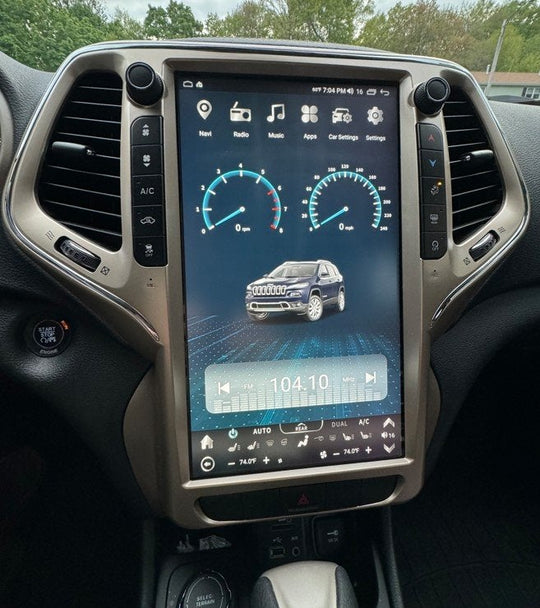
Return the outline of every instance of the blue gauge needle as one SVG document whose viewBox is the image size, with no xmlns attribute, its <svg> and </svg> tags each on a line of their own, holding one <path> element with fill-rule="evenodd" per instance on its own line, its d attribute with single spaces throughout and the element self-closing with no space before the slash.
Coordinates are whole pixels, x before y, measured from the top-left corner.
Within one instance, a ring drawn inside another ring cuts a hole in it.
<svg viewBox="0 0 540 608">
<path fill-rule="evenodd" d="M 245 207 L 241 206 L 235 211 L 231 213 L 215 223 L 215 226 L 218 226 L 223 223 L 227 221 L 244 212 L 245 212 Z"/>
<path fill-rule="evenodd" d="M 321 226 L 332 220 L 345 213 L 350 209 L 346 206 L 343 207 L 343 208 L 327 218 L 321 222 L 320 221 L 320 226 Z"/>
</svg>

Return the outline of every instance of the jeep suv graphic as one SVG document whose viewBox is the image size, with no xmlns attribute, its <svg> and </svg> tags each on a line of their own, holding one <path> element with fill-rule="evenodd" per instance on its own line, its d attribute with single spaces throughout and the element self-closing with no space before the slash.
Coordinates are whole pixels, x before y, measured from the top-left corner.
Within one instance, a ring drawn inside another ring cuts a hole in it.
<svg viewBox="0 0 540 608">
<path fill-rule="evenodd" d="M 245 300 L 247 313 L 251 319 L 260 321 L 268 318 L 270 313 L 289 312 L 304 316 L 309 321 L 317 321 L 322 317 L 324 307 L 333 306 L 340 312 L 345 309 L 345 290 L 343 278 L 336 266 L 327 260 L 317 260 L 315 261 L 286 261 L 271 272 L 247 286 Z"/>
</svg>

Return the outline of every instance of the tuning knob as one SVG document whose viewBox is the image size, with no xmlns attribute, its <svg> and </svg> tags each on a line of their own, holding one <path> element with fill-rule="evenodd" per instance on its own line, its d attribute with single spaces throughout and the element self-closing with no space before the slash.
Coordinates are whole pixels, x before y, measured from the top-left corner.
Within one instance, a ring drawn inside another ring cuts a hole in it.
<svg viewBox="0 0 540 608">
<path fill-rule="evenodd" d="M 430 115 L 437 114 L 442 108 L 445 102 L 448 98 L 450 94 L 450 85 L 444 78 L 438 77 L 434 77 L 422 83 L 416 89 L 414 93 L 414 102 L 416 106 L 423 114 Z"/>
<path fill-rule="evenodd" d="M 155 104 L 161 97 L 163 93 L 163 83 L 160 77 L 156 73 L 151 66 L 142 62 L 137 62 L 132 64 L 127 68 L 126 75 L 127 92 L 132 100 L 136 103 L 143 106 L 150 106 Z"/>
</svg>

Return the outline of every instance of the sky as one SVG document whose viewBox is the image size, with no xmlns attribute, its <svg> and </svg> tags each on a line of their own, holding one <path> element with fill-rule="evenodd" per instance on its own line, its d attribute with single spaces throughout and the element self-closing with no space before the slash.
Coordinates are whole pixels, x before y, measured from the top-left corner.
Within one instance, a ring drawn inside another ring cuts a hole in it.
<svg viewBox="0 0 540 608">
<path fill-rule="evenodd" d="M 236 7 L 240 2 L 240 0 L 183 0 L 184 3 L 191 7 L 195 17 L 200 20 L 204 20 L 209 12 L 214 12 L 221 16 L 225 15 Z M 134 18 L 141 19 L 146 15 L 148 4 L 155 6 L 167 6 L 170 0 L 105 0 L 103 3 L 107 6 L 112 13 L 117 6 L 126 11 Z M 386 10 L 394 4 L 394 0 L 376 0 L 375 5 L 377 10 Z"/>
<path fill-rule="evenodd" d="M 200 20 L 205 19 L 208 13 L 214 12 L 221 16 L 223 16 L 233 9 L 238 4 L 240 0 L 183 0 L 184 3 L 191 7 L 196 18 Z M 133 18 L 142 19 L 146 14 L 148 4 L 155 6 L 167 6 L 170 0 L 106 0 L 104 3 L 112 12 L 116 6 L 128 12 Z"/>
</svg>

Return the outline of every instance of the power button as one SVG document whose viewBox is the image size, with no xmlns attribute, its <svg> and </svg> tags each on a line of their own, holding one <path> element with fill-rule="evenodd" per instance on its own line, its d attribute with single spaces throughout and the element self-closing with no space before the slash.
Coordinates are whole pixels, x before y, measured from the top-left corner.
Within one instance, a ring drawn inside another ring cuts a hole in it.
<svg viewBox="0 0 540 608">
<path fill-rule="evenodd" d="M 35 317 L 28 322 L 25 332 L 25 340 L 29 349 L 37 355 L 44 357 L 52 357 L 58 355 L 66 349 L 69 343 L 71 335 L 71 325 L 66 319 L 44 316 Z"/>
</svg>

